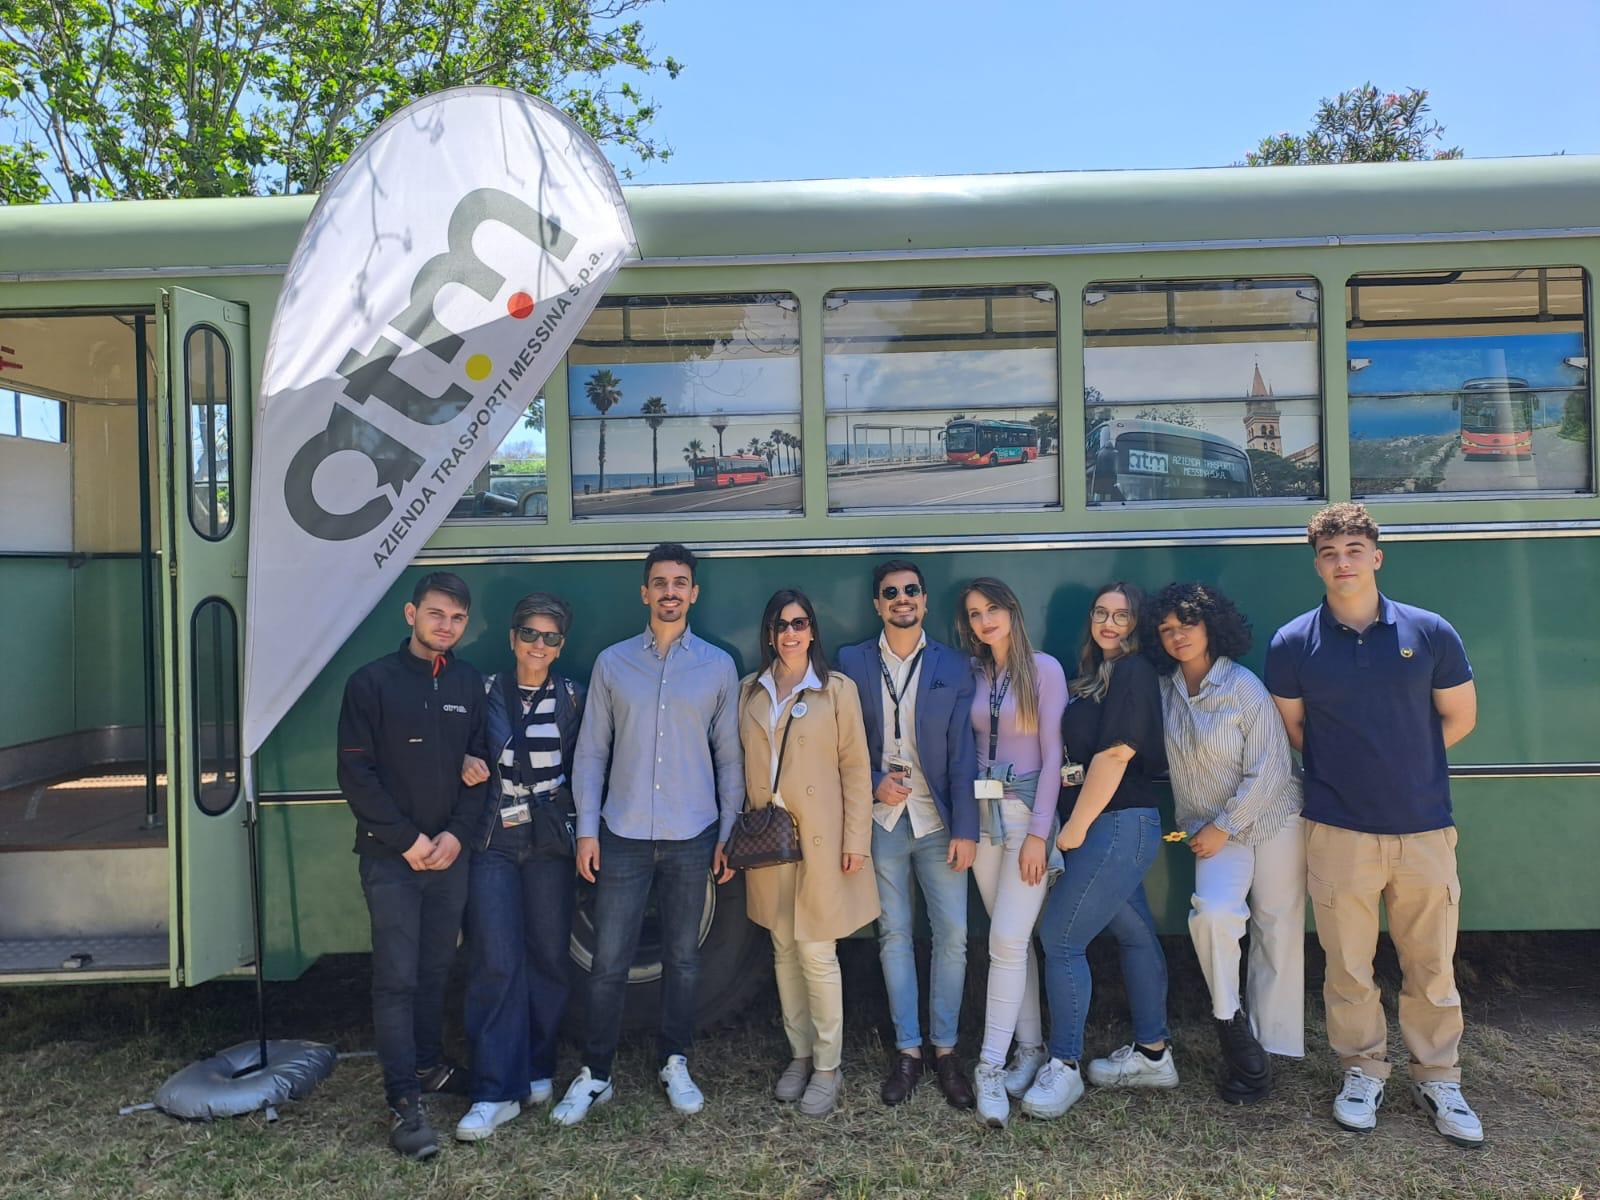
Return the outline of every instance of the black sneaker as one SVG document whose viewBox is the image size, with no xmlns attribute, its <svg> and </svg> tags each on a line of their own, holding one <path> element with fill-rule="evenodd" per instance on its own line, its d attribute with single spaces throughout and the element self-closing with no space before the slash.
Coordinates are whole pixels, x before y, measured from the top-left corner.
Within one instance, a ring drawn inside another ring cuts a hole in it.
<svg viewBox="0 0 1600 1200">
<path fill-rule="evenodd" d="M 408 1096 L 392 1101 L 390 1107 L 394 1117 L 389 1136 L 390 1146 L 402 1156 L 415 1161 L 422 1161 L 432 1157 L 439 1149 L 438 1139 L 425 1117 L 419 1097 Z"/>
<path fill-rule="evenodd" d="M 418 1085 L 422 1094 L 442 1094 L 463 1095 L 467 1094 L 469 1083 L 468 1071 L 448 1061 L 443 1061 L 434 1067 L 417 1070 Z"/>
</svg>

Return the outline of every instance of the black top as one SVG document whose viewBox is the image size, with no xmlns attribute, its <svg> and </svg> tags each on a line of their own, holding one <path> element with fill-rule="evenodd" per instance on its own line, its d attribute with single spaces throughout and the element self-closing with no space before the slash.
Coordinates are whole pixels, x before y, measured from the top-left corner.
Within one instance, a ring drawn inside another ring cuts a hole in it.
<svg viewBox="0 0 1600 1200">
<path fill-rule="evenodd" d="M 398 651 L 359 668 L 347 682 L 338 725 L 338 783 L 357 820 L 356 853 L 402 856 L 423 832 L 432 838 L 447 830 L 465 847 L 479 827 L 487 790 L 483 784 L 468 788 L 460 779 L 464 754 L 488 759 L 484 684 L 478 670 L 448 654 L 431 663 L 415 657 L 404 642 Z"/>
<path fill-rule="evenodd" d="M 1157 792 L 1153 778 L 1167 771 L 1158 676 L 1153 666 L 1141 654 L 1124 655 L 1115 662 L 1107 691 L 1102 701 L 1072 695 L 1063 718 L 1063 738 L 1068 759 L 1087 768 L 1096 753 L 1121 743 L 1136 751 L 1104 812 L 1157 806 Z M 1057 806 L 1064 822 L 1069 818 L 1082 787 L 1074 787 L 1062 789 Z"/>
</svg>

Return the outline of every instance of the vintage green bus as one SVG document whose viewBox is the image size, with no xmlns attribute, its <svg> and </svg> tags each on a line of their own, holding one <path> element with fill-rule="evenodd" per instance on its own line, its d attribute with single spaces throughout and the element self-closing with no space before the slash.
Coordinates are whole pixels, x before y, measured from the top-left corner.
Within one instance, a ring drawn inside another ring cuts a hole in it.
<svg viewBox="0 0 1600 1200">
<path fill-rule="evenodd" d="M 344 678 L 402 637 L 401 604 L 418 571 L 449 567 L 469 580 L 477 602 L 462 654 L 487 670 L 501 666 L 511 605 L 534 587 L 566 594 L 581 615 L 561 663 L 581 678 L 601 647 L 642 627 L 636 580 L 643 550 L 661 539 L 692 543 L 705 557 L 693 627 L 751 667 L 761 606 L 774 586 L 803 584 L 833 645 L 874 632 L 867 580 L 875 557 L 915 554 L 931 580 L 933 632 L 948 637 L 960 581 L 980 573 L 1008 579 L 1025 601 L 1036 643 L 1070 663 L 1097 583 L 1214 580 L 1254 619 L 1256 668 L 1272 629 L 1320 598 L 1302 526 L 1325 500 L 1363 497 L 1385 525 L 1385 589 L 1447 615 L 1463 633 L 1479 680 L 1480 725 L 1452 755 L 1466 928 L 1588 928 L 1600 923 L 1600 767 L 1593 722 L 1600 635 L 1585 613 L 1600 590 L 1600 500 L 1595 493 L 1590 278 L 1600 267 L 1600 158 L 1357 166 L 639 187 L 626 191 L 643 257 L 624 269 L 526 416 L 395 587 L 288 714 L 257 759 L 266 975 L 293 978 L 322 955 L 367 948 L 348 811 L 335 786 L 333 730 Z M 0 981 L 159 979 L 185 986 L 247 970 L 253 947 L 237 729 L 254 397 L 281 276 L 312 202 L 304 197 L 0 208 L 0 579 L 9 636 L 0 699 Z M 1119 420 L 1195 430 L 1194 441 L 1238 448 L 1250 472 L 1227 496 L 1163 490 L 1152 467 L 1139 490 L 1091 490 L 1091 434 Z M 976 409 L 995 421 L 1056 417 L 1060 451 L 996 473 L 972 473 L 930 454 L 875 459 L 835 452 L 858 426 L 931 450 L 951 420 Z M 1523 378 L 1542 395 L 1526 460 L 1466 464 L 1451 401 L 1469 378 Z M 736 1006 L 770 957 L 744 918 L 741 885 L 706 883 L 706 1015 Z M 1150 897 L 1167 930 L 1182 930 L 1191 858 L 1178 848 L 1151 871 Z M 695 489 L 694 463 L 733 453 L 761 457 L 770 477 L 742 488 Z M 648 933 L 634 975 L 645 1002 L 658 969 Z M 573 957 L 585 964 L 591 931 L 581 917 Z"/>
</svg>

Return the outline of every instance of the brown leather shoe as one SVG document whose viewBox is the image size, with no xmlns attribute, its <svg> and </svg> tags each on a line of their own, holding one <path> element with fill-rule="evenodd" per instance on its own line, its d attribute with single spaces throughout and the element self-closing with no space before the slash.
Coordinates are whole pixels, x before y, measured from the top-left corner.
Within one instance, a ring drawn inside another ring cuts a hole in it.
<svg viewBox="0 0 1600 1200">
<path fill-rule="evenodd" d="M 963 1073 L 956 1055 L 951 1053 L 935 1058 L 935 1072 L 938 1086 L 950 1106 L 959 1110 L 969 1110 L 975 1107 L 975 1098 L 970 1082 Z"/>
<path fill-rule="evenodd" d="M 901 1051 L 898 1055 L 889 1075 L 881 1088 L 880 1095 L 884 1103 L 892 1106 L 900 1104 L 909 1098 L 917 1085 L 924 1071 L 924 1063 L 921 1058 Z"/>
</svg>

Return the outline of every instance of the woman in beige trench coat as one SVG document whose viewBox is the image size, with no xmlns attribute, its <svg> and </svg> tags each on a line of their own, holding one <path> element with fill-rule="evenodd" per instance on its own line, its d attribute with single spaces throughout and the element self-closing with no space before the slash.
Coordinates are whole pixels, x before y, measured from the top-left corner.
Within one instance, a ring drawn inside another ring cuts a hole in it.
<svg viewBox="0 0 1600 1200">
<path fill-rule="evenodd" d="M 841 1083 L 840 1063 L 843 1035 L 842 984 L 835 942 L 876 919 L 880 913 L 874 873 L 865 866 L 871 843 L 871 778 L 860 701 L 853 681 L 828 668 L 812 604 L 800 591 L 783 588 L 769 600 L 762 623 L 762 669 L 741 682 L 739 726 L 745 764 L 747 803 L 754 809 L 777 801 L 795 817 L 804 861 L 748 870 L 746 885 L 748 916 L 771 931 L 779 995 L 793 1058 L 776 1083 L 775 1094 L 782 1101 L 798 1101 L 805 1116 L 823 1116 L 835 1108 Z"/>
</svg>

